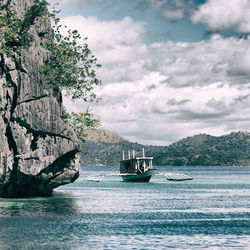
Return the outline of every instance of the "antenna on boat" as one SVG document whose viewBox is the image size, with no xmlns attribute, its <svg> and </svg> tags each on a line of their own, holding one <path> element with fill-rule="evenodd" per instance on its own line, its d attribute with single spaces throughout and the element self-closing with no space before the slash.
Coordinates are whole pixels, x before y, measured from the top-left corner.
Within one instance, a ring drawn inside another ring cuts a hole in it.
<svg viewBox="0 0 250 250">
<path fill-rule="evenodd" d="M 144 147 L 142 150 L 142 156 L 145 157 Z"/>
<path fill-rule="evenodd" d="M 128 159 L 130 159 L 130 151 L 128 151 Z"/>
<path fill-rule="evenodd" d="M 123 155 L 122 159 L 125 160 L 125 156 L 124 151 L 123 149 L 123 153 L 122 157 Z"/>
<path fill-rule="evenodd" d="M 133 158 L 135 158 L 135 151 L 133 149 L 132 154 Z"/>
</svg>

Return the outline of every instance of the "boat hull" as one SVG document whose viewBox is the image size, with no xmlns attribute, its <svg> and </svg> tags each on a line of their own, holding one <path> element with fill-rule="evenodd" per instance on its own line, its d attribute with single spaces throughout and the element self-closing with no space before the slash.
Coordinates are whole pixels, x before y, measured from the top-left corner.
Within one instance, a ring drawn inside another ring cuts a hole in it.
<svg viewBox="0 0 250 250">
<path fill-rule="evenodd" d="M 149 182 L 150 178 L 151 180 L 152 174 L 153 176 L 156 172 L 156 170 L 155 169 L 151 169 L 147 171 L 143 173 L 142 173 L 127 175 L 123 175 L 122 177 L 123 181 L 128 182 Z"/>
</svg>

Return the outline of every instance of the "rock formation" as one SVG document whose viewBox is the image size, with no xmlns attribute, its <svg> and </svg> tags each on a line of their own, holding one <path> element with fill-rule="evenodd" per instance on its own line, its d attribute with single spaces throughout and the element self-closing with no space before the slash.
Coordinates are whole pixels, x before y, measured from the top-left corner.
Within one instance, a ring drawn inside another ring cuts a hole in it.
<svg viewBox="0 0 250 250">
<path fill-rule="evenodd" d="M 38 28 L 35 23 L 31 28 L 31 32 L 34 37 L 34 41 L 29 49 L 23 54 L 21 63 L 15 63 L 4 55 L 0 53 L 0 165 L 0 197 L 18 197 L 41 196 L 49 196 L 55 187 L 72 182 L 79 176 L 80 168 L 79 162 L 77 154 L 80 150 L 80 144 L 74 132 L 65 124 L 61 118 L 62 98 L 59 90 L 46 88 L 43 78 L 39 73 L 39 65 L 45 63 L 49 56 L 43 48 L 47 38 L 51 33 L 50 21 L 42 17 L 46 21 Z M 33 0 L 12 0 L 11 4 L 21 16 L 33 4 Z"/>
</svg>

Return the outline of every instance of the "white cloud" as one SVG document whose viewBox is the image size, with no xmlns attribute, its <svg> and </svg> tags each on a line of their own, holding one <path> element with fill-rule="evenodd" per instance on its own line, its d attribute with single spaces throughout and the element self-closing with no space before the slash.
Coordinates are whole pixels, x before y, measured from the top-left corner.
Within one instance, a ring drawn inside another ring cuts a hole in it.
<svg viewBox="0 0 250 250">
<path fill-rule="evenodd" d="M 101 21 L 94 17 L 72 16 L 64 18 L 61 20 L 63 24 L 72 29 L 76 29 L 81 33 L 83 37 L 88 37 L 88 43 L 90 48 L 94 53 L 98 59 L 98 62 L 103 65 L 102 69 L 100 70 L 99 77 L 103 79 L 104 82 L 117 81 L 126 79 L 136 79 L 141 77 L 142 69 L 140 60 L 144 60 L 145 53 L 147 53 L 147 47 L 143 42 L 146 31 L 146 25 L 142 22 L 136 22 L 128 16 L 119 21 Z"/>
<path fill-rule="evenodd" d="M 202 23 L 206 25 L 209 30 L 213 31 L 230 30 L 238 32 L 246 33 L 250 33 L 250 18 L 249 20 L 250 12 L 250 0 L 208 0 L 198 8 L 199 9 L 194 12 L 191 19 L 194 23 Z"/>
<path fill-rule="evenodd" d="M 159 71 L 164 75 L 166 75 L 166 82 L 171 85 L 176 87 L 202 85 L 200 86 L 220 81 L 224 83 L 226 82 L 235 85 L 249 83 L 249 78 L 241 74 L 247 70 L 246 62 L 250 61 L 249 54 L 246 54 L 250 45 L 250 39 L 245 40 L 233 37 L 229 38 L 224 38 L 218 35 L 215 35 L 209 40 L 193 43 L 186 43 L 180 42 L 176 43 L 169 41 L 170 42 L 152 44 L 149 48 L 149 58 L 151 58 L 146 65 L 149 70 Z"/>
<path fill-rule="evenodd" d="M 249 49 L 250 39 L 224 38 L 219 35 L 215 35 L 210 39 L 195 43 L 173 42 L 169 41 L 147 45 L 143 42 L 146 29 L 145 23 L 137 22 L 128 17 L 118 21 L 101 21 L 93 17 L 86 18 L 79 16 L 63 18 L 62 22 L 71 28 L 78 29 L 83 36 L 88 36 L 90 47 L 103 66 L 99 74 L 104 81 L 104 85 L 96 89 L 97 94 L 102 97 L 102 101 L 97 105 L 92 106 L 93 112 L 100 116 L 104 127 L 120 134 L 128 139 L 143 143 L 166 144 L 197 133 L 206 133 L 216 135 L 228 133 L 232 130 L 249 130 L 250 112 L 250 84 L 248 66 L 250 62 L 250 54 Z M 80 102 L 71 103 L 66 98 L 66 105 L 72 110 L 78 110 L 82 109 Z"/>
</svg>

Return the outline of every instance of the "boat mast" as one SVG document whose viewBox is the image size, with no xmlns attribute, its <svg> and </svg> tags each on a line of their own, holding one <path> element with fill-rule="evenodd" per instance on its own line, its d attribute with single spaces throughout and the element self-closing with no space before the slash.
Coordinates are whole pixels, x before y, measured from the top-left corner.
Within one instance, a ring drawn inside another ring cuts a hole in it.
<svg viewBox="0 0 250 250">
<path fill-rule="evenodd" d="M 143 159 L 143 173 L 145 171 L 145 167 L 146 163 L 145 164 L 145 159 Z M 142 152 L 143 158 L 145 157 L 145 153 L 144 148 L 143 146 Z"/>
</svg>

